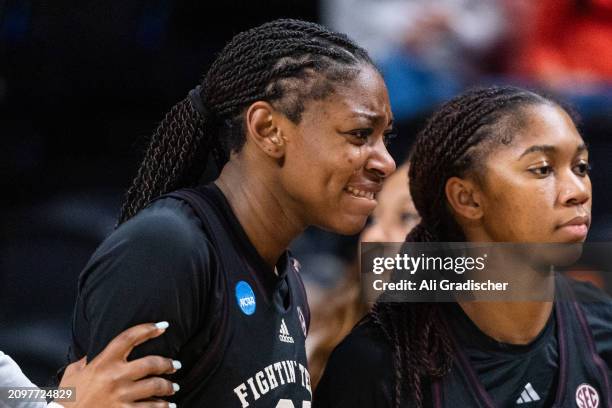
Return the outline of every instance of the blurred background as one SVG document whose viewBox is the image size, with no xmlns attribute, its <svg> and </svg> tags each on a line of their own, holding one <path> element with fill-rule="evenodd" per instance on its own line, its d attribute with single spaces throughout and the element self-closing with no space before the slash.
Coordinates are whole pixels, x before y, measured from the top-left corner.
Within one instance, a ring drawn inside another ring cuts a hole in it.
<svg viewBox="0 0 612 408">
<path fill-rule="evenodd" d="M 275 18 L 292 17 L 316 21 L 348 34 L 370 51 L 386 79 L 399 132 L 390 149 L 398 164 L 404 161 L 417 130 L 434 108 L 464 89 L 476 85 L 512 83 L 541 90 L 573 105 L 582 117 L 581 130 L 589 145 L 593 164 L 594 221 L 589 239 L 603 241 L 612 239 L 612 138 L 612 0 L 360 0 L 172 1 L 168 0 L 64 1 L 0 0 L 0 167 L 3 196 L 0 249 L 0 349 L 13 357 L 36 384 L 45 385 L 66 357 L 78 274 L 97 245 L 113 228 L 125 190 L 134 175 L 147 139 L 166 111 L 196 84 L 218 51 L 237 32 Z M 359 237 L 342 237 L 312 229 L 294 242 L 293 249 L 301 262 L 312 308 L 312 322 L 308 345 L 312 378 L 314 385 L 330 351 L 367 309 L 359 297 L 356 255 Z M 409 229 L 419 218 L 405 203 L 388 206 L 394 215 L 389 224 Z M 404 230 L 368 230 L 373 238 L 390 241 Z"/>
</svg>

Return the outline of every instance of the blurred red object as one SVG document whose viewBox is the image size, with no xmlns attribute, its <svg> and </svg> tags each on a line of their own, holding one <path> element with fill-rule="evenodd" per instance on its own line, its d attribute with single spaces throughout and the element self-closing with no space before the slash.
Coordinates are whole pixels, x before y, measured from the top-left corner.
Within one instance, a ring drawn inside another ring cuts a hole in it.
<svg viewBox="0 0 612 408">
<path fill-rule="evenodd" d="M 605 289 L 605 282 L 603 277 L 601 273 L 597 271 L 586 268 L 584 269 L 578 269 L 567 272 L 567 276 L 578 281 L 589 282 L 601 289 Z"/>
<path fill-rule="evenodd" d="M 612 0 L 541 0 L 532 4 L 531 13 L 532 17 L 531 24 L 520 37 L 519 55 L 515 62 L 514 72 L 538 80 L 557 88 L 612 80 Z"/>
</svg>

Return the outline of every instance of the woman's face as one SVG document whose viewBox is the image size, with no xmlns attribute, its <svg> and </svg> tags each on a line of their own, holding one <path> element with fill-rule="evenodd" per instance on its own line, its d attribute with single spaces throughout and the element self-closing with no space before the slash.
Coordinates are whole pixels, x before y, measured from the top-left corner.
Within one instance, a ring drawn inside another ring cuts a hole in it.
<svg viewBox="0 0 612 408">
<path fill-rule="evenodd" d="M 482 193 L 482 226 L 487 239 L 496 242 L 520 242 L 559 243 L 584 242 L 590 223 L 592 200 L 592 189 L 588 171 L 588 151 L 571 118 L 560 107 L 541 104 L 526 108 L 525 119 L 509 145 L 498 148 L 489 154 L 486 160 Z"/>
<path fill-rule="evenodd" d="M 392 130 L 392 116 L 386 87 L 378 72 L 370 66 L 363 66 L 354 80 L 346 84 L 337 84 L 331 95 L 323 100 L 311 100 L 306 103 L 299 125 L 291 123 L 283 129 L 287 140 L 286 151 L 280 180 L 288 194 L 295 210 L 306 225 L 314 225 L 340 233 L 354 234 L 360 231 L 377 204 L 376 195 L 381 190 L 383 180 L 395 170 L 395 164 L 385 146 L 386 137 Z"/>
<path fill-rule="evenodd" d="M 404 242 L 405 238 L 412 228 L 418 224 L 420 218 L 411 198 L 409 189 L 408 178 L 408 165 L 406 164 L 398 168 L 396 172 L 386 180 L 381 191 L 378 196 L 378 204 L 371 217 L 371 222 L 363 231 L 360 239 L 364 242 Z"/>
</svg>

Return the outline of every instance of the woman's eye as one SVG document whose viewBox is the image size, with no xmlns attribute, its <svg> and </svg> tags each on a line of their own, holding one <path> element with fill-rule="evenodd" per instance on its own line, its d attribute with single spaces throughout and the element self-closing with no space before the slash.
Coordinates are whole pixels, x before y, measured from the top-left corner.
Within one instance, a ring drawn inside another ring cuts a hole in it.
<svg viewBox="0 0 612 408">
<path fill-rule="evenodd" d="M 413 220 L 417 219 L 418 217 L 418 215 L 414 213 L 410 212 L 403 212 L 400 214 L 400 218 L 401 222 L 405 224 L 413 222 Z"/>
<path fill-rule="evenodd" d="M 553 172 L 553 170 L 552 166 L 548 165 L 544 165 L 537 167 L 528 169 L 529 171 L 537 176 L 541 177 L 545 177 L 549 175 Z"/>
<path fill-rule="evenodd" d="M 577 175 L 581 176 L 585 176 L 589 174 L 591 169 L 591 167 L 589 163 L 585 162 L 581 162 L 574 166 L 574 170 Z"/>
<path fill-rule="evenodd" d="M 366 139 L 373 133 L 373 129 L 356 129 L 349 132 L 350 135 L 355 137 L 359 139 Z"/>
<path fill-rule="evenodd" d="M 397 137 L 397 134 L 395 130 L 391 130 L 384 134 L 384 142 L 385 146 L 388 146 L 393 139 Z"/>
</svg>

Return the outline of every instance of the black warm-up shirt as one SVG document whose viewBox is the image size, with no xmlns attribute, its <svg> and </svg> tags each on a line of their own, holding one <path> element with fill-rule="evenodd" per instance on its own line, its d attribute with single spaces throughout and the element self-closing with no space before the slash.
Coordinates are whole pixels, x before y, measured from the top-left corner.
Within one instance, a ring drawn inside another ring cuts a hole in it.
<svg viewBox="0 0 612 408">
<path fill-rule="evenodd" d="M 182 407 L 216 406 L 239 407 L 275 407 L 280 399 L 299 407 L 311 398 L 304 345 L 309 317 L 305 294 L 298 272 L 299 264 L 286 252 L 277 263 L 278 277 L 263 260 L 249 240 L 222 193 L 214 184 L 193 189 L 176 192 L 155 201 L 113 232 L 94 253 L 79 278 L 77 300 L 73 322 L 72 361 L 87 355 L 89 362 L 120 332 L 136 324 L 166 320 L 171 324 L 164 334 L 137 347 L 129 357 L 133 359 L 148 355 L 158 355 L 180 360 L 184 367 L 170 378 L 181 385 L 181 389 L 172 400 Z"/>
<path fill-rule="evenodd" d="M 457 345 L 475 374 L 475 381 L 490 398 L 490 404 L 470 403 L 466 405 L 461 394 L 468 391 L 457 388 L 446 396 L 447 404 L 436 405 L 433 388 L 427 380 L 422 388 L 426 407 L 442 406 L 539 408 L 552 406 L 556 399 L 559 379 L 559 334 L 567 341 L 583 342 L 585 337 L 566 322 L 560 332 L 556 313 L 552 313 L 544 329 L 529 345 L 520 346 L 500 343 L 483 333 L 469 318 L 456 303 L 442 304 L 447 322 L 455 337 Z M 395 384 L 392 348 L 380 330 L 367 316 L 333 352 L 315 394 L 313 406 L 317 408 L 346 408 L 358 406 L 362 407 L 389 408 L 394 407 L 394 390 Z M 574 282 L 572 286 L 578 298 L 592 336 L 597 353 L 605 365 L 609 378 L 612 365 L 612 301 L 605 294 L 589 284 Z M 580 387 L 567 385 L 562 407 L 591 407 L 596 405 L 577 405 L 575 395 Z M 591 359 L 587 352 L 569 357 L 567 371 L 569 377 L 579 369 L 577 361 Z M 469 373 L 459 364 L 454 364 L 452 369 L 458 377 L 469 377 Z M 598 407 L 606 407 L 606 400 L 600 391 Z M 409 397 L 402 402 L 403 407 L 413 407 Z M 570 337 L 568 330 L 574 330 L 576 337 Z M 576 398 L 587 400 L 588 396 L 580 395 Z M 555 304 L 556 309 L 562 304 Z"/>
</svg>

